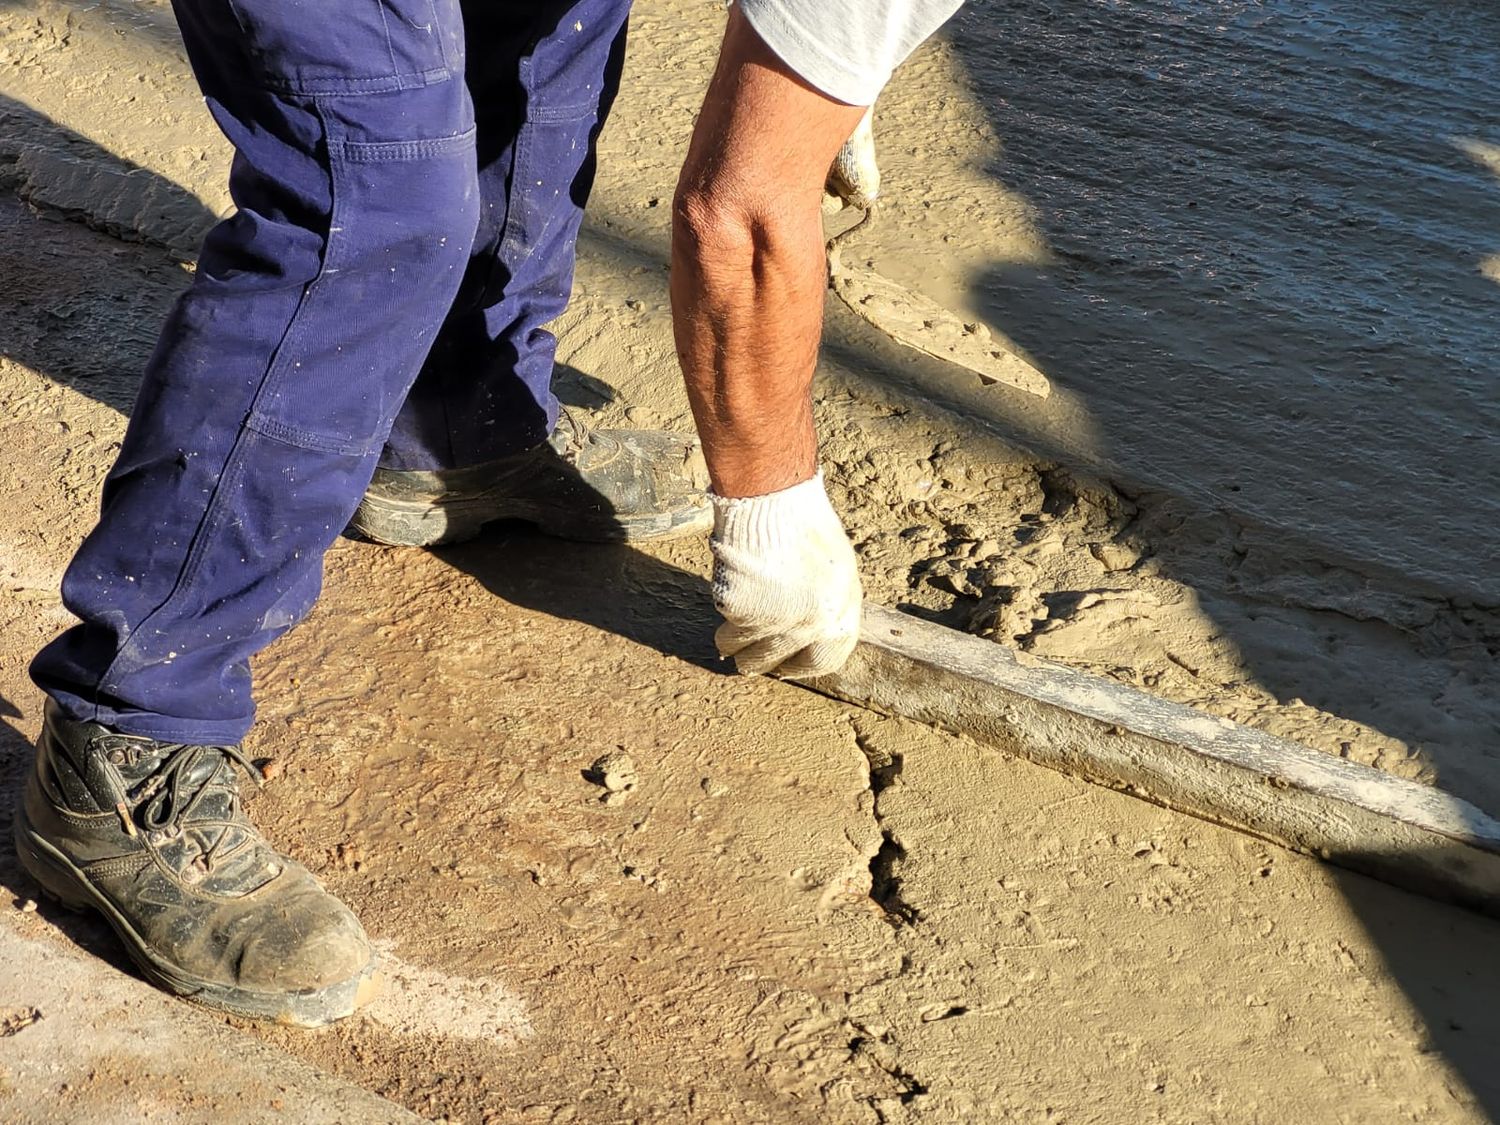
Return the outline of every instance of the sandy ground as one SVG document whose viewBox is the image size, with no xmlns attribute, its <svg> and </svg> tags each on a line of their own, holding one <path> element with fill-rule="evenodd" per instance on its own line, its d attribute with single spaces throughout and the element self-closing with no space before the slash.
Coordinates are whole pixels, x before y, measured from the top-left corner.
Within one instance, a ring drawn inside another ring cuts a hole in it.
<svg viewBox="0 0 1500 1125">
<path fill-rule="evenodd" d="M 1341 874 L 1242 837 L 897 721 L 881 720 L 781 684 L 729 677 L 711 655 L 703 544 L 646 552 L 565 546 L 502 527 L 477 544 L 428 555 L 342 542 L 330 556 L 326 596 L 308 623 L 259 661 L 263 716 L 249 749 L 281 767 L 252 810 L 273 836 L 354 905 L 393 960 L 394 989 L 366 1017 L 319 1035 L 230 1028 L 427 1117 L 467 1121 L 551 1120 L 1482 1121 L 1499 1116 L 1500 980 L 1492 958 L 1495 924 Z M 856 538 L 871 596 L 1472 797 L 1495 811 L 1496 615 L 1473 599 L 1288 548 L 1288 532 L 1149 482 L 1118 483 L 1027 449 L 963 406 L 957 375 L 933 371 L 833 304 L 819 407 L 836 501 Z M 4 781 L 18 777 L 40 714 L 24 663 L 65 621 L 55 584 L 91 517 L 145 355 L 199 233 L 223 207 L 223 147 L 203 113 L 159 3 L 0 5 L 0 218 L 0 487 L 11 500 L 0 521 Z M 685 427 L 665 312 L 666 201 L 721 14 L 708 2 L 641 3 L 630 87 L 610 128 L 574 306 L 560 324 L 566 397 L 606 420 Z M 953 301 L 973 228 L 1015 260 L 1045 261 L 1049 246 L 1032 213 L 985 172 L 996 142 L 950 46 L 932 44 L 881 105 L 891 210 L 877 237 L 953 247 L 933 294 Z M 42 1028 L 89 1028 L 90 987 L 0 1009 L 0 1093 L 24 1120 L 82 1120 L 34 1062 Z M 110 947 L 95 926 L 42 908 L 0 922 L 58 959 Z M 629 754 L 641 779 L 625 800 L 607 804 L 584 771 L 610 751 Z M 993 388 L 985 410 L 1025 412 L 1030 401 Z M 19 908 L 32 894 L 5 857 L 0 874 Z M 174 1018 L 144 1001 L 134 1014 L 143 1028 Z"/>
</svg>

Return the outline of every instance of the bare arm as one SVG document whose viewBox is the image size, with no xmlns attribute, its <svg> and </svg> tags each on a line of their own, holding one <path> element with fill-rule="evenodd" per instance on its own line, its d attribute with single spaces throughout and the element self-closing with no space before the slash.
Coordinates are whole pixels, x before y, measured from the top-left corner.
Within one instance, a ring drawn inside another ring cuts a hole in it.
<svg viewBox="0 0 1500 1125">
<path fill-rule="evenodd" d="M 693 136 L 674 204 L 671 288 L 677 349 L 714 489 L 723 498 L 767 494 L 810 479 L 816 473 L 817 453 L 810 390 L 820 340 L 826 275 L 820 202 L 830 163 L 865 111 L 833 100 L 806 84 L 764 45 L 737 9 L 731 9 L 721 55 Z"/>
</svg>

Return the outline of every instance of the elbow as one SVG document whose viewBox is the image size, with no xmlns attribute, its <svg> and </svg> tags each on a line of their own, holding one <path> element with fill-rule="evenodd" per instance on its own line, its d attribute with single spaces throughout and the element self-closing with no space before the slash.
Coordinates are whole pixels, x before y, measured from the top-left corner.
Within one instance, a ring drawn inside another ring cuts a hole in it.
<svg viewBox="0 0 1500 1125">
<path fill-rule="evenodd" d="M 674 199 L 672 217 L 672 255 L 674 262 L 691 267 L 696 272 L 713 271 L 714 267 L 729 268 L 753 260 L 757 243 L 757 218 L 733 193 L 715 185 L 681 186 Z"/>
<path fill-rule="evenodd" d="M 822 260 L 821 216 L 815 207 L 806 221 L 773 192 L 749 193 L 711 186 L 681 189 L 674 198 L 672 250 L 673 267 L 691 274 L 702 284 L 728 291 L 749 287 L 759 288 L 769 276 L 784 274 L 796 267 L 817 268 L 803 261 Z"/>
</svg>

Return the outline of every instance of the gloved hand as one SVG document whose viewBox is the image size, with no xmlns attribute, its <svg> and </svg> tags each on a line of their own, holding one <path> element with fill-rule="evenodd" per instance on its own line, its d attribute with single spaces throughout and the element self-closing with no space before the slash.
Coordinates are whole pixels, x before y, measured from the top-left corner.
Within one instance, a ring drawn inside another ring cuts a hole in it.
<svg viewBox="0 0 1500 1125">
<path fill-rule="evenodd" d="M 826 184 L 827 193 L 841 201 L 843 205 L 865 210 L 874 204 L 879 194 L 881 178 L 876 158 L 872 128 L 873 106 L 866 112 L 851 136 L 839 150 L 829 171 Z"/>
<path fill-rule="evenodd" d="M 710 543 L 714 558 L 713 599 L 725 620 L 714 636 L 721 655 L 735 657 L 738 670 L 746 674 L 775 672 L 783 677 L 813 677 L 838 670 L 856 645 L 861 620 L 862 592 L 854 553 L 837 514 L 831 509 L 821 475 L 773 494 L 737 499 L 712 497 L 716 521 Z"/>
</svg>

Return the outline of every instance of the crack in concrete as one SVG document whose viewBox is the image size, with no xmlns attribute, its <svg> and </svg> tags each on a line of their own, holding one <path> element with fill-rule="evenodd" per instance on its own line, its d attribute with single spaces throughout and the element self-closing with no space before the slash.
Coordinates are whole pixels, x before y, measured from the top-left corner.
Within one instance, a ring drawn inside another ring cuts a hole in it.
<svg viewBox="0 0 1500 1125">
<path fill-rule="evenodd" d="M 885 750 L 863 732 L 856 717 L 849 718 L 853 740 L 867 763 L 871 815 L 881 833 L 882 843 L 869 861 L 870 880 L 869 899 L 881 909 L 883 919 L 891 926 L 892 939 L 905 945 L 905 932 L 922 920 L 921 912 L 903 896 L 900 869 L 909 853 L 885 820 L 881 807 L 882 796 L 899 783 L 904 764 L 903 755 Z M 930 1084 L 902 1063 L 902 1050 L 892 1029 L 868 1027 L 856 1020 L 847 1021 L 853 1033 L 848 1044 L 850 1063 L 870 1067 L 886 1076 L 895 1088 L 892 1095 L 869 1094 L 863 1099 L 881 1125 L 898 1120 L 891 1111 L 897 1106 L 907 1107 L 930 1091 Z M 919 966 L 909 950 L 902 950 L 899 970 L 862 990 L 886 989 L 904 979 L 918 975 Z"/>
<path fill-rule="evenodd" d="M 890 1078 L 896 1087 L 894 1100 L 903 1107 L 909 1106 L 919 1098 L 929 1093 L 929 1086 L 915 1075 L 899 1064 L 899 1049 L 895 1046 L 892 1035 L 888 1032 L 877 1037 L 866 1034 L 857 1035 L 848 1042 L 851 1059 L 864 1059 Z M 881 1125 L 892 1120 L 883 1103 L 890 1099 L 870 1099 L 869 1103 Z"/>
<path fill-rule="evenodd" d="M 891 754 L 872 744 L 851 719 L 851 726 L 855 742 L 867 762 L 872 815 L 881 832 L 882 843 L 869 861 L 871 881 L 869 896 L 882 910 L 894 926 L 911 925 L 921 920 L 920 911 L 902 897 L 900 868 L 907 856 L 906 848 L 892 830 L 885 826 L 880 807 L 881 795 L 898 781 L 904 764 L 901 754 Z"/>
<path fill-rule="evenodd" d="M 871 883 L 870 897 L 880 906 L 894 926 L 914 924 L 921 920 L 920 911 L 903 899 L 901 891 L 900 865 L 907 857 L 906 849 L 889 829 L 882 829 L 883 842 L 876 854 L 870 861 Z"/>
</svg>

